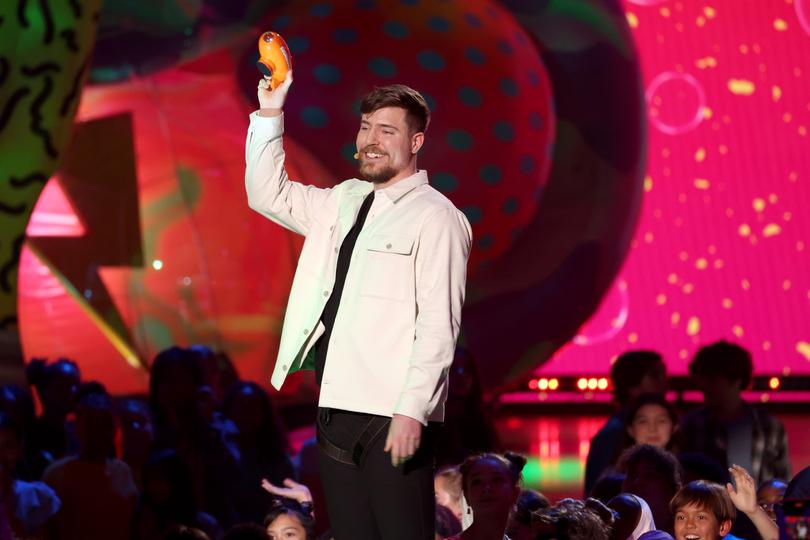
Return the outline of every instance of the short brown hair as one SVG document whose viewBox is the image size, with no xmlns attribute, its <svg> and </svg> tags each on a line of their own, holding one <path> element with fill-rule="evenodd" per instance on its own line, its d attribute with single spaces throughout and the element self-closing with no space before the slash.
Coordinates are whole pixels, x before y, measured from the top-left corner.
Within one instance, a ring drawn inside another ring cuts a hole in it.
<svg viewBox="0 0 810 540">
<path fill-rule="evenodd" d="M 725 521 L 733 521 L 736 516 L 736 510 L 725 487 L 719 484 L 702 480 L 697 480 L 689 483 L 679 490 L 670 502 L 670 510 L 673 516 L 681 509 L 690 505 L 706 510 L 714 514 L 720 524 Z"/>
<path fill-rule="evenodd" d="M 425 132 L 430 120 L 430 110 L 424 97 L 417 91 L 405 85 L 398 84 L 381 87 L 376 87 L 362 99 L 360 107 L 361 113 L 368 114 L 385 107 L 396 107 L 405 109 L 407 114 L 406 118 L 410 129 L 415 133 Z"/>
</svg>

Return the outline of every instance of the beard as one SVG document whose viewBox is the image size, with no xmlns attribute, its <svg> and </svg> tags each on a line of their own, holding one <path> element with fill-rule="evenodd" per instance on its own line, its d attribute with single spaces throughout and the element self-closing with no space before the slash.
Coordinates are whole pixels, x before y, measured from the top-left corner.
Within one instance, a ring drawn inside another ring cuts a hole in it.
<svg viewBox="0 0 810 540">
<path fill-rule="evenodd" d="M 362 180 L 370 182 L 374 184 L 384 184 L 400 172 L 390 165 L 380 165 L 376 170 L 372 170 L 373 165 L 368 164 L 361 156 L 358 177 Z"/>
</svg>

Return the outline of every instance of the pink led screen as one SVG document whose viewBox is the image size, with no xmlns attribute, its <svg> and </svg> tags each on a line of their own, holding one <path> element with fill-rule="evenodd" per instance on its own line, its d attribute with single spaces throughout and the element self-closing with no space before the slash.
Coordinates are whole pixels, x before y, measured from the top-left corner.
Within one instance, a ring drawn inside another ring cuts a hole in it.
<svg viewBox="0 0 810 540">
<path fill-rule="evenodd" d="M 807 374 L 810 369 L 810 262 L 808 258 L 810 150 L 810 53 L 810 2 L 803 0 L 754 1 L 724 0 L 701 1 L 625 0 L 624 8 L 639 54 L 648 115 L 647 172 L 644 183 L 644 201 L 631 249 L 617 278 L 594 314 L 569 344 L 559 350 L 538 372 L 556 374 L 607 372 L 610 360 L 629 348 L 655 348 L 664 354 L 672 374 L 685 374 L 688 361 L 701 344 L 724 338 L 742 344 L 752 351 L 757 373 Z"/>
</svg>

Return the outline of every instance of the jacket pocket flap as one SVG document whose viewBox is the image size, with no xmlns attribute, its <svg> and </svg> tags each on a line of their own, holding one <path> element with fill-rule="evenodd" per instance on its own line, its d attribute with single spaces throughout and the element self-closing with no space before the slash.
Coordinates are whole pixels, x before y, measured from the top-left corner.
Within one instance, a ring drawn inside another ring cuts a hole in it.
<svg viewBox="0 0 810 540">
<path fill-rule="evenodd" d="M 367 250 L 388 253 L 394 253 L 404 255 L 410 255 L 413 247 L 414 239 L 409 237 L 386 235 L 375 235 L 370 238 L 367 246 Z"/>
</svg>

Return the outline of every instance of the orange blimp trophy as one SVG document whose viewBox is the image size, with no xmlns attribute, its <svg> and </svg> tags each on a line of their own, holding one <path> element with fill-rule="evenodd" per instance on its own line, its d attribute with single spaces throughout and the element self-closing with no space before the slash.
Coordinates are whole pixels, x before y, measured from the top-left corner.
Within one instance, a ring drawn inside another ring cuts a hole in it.
<svg viewBox="0 0 810 540">
<path fill-rule="evenodd" d="M 260 36 L 258 41 L 259 59 L 257 62 L 257 67 L 269 84 L 271 89 L 278 87 L 286 78 L 287 74 L 292 68 L 291 54 L 288 46 L 284 39 L 276 32 L 267 31 Z"/>
</svg>

